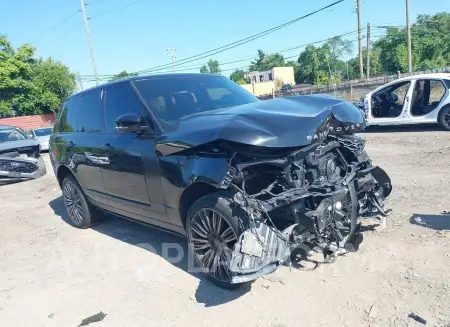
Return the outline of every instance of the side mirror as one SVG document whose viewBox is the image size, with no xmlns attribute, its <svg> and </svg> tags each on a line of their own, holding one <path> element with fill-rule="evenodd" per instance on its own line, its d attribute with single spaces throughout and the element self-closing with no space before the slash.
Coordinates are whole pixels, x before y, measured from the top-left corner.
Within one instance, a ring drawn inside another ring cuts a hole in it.
<svg viewBox="0 0 450 327">
<path fill-rule="evenodd" d="M 121 133 L 136 133 L 142 131 L 147 128 L 143 123 L 141 117 L 135 114 L 123 114 L 116 119 L 115 124 L 116 130 Z"/>
</svg>

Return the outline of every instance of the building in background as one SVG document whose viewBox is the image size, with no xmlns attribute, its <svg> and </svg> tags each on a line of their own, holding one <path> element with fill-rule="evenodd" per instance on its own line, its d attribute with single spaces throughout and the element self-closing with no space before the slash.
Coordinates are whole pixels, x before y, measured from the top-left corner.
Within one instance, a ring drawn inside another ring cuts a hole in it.
<svg viewBox="0 0 450 327">
<path fill-rule="evenodd" d="M 240 85 L 250 92 L 257 96 L 271 94 L 278 91 L 285 84 L 295 84 L 294 73 L 294 67 L 275 67 L 271 69 L 264 71 L 254 71 L 246 73 L 246 77 L 248 84 Z"/>
</svg>

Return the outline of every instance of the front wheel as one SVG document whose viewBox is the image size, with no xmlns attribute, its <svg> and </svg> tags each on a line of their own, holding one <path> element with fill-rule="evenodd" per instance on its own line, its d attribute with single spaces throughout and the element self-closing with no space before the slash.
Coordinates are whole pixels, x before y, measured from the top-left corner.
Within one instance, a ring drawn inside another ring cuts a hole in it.
<svg viewBox="0 0 450 327">
<path fill-rule="evenodd" d="M 438 122 L 445 130 L 450 131 L 450 106 L 445 106 L 439 114 Z"/>
<path fill-rule="evenodd" d="M 62 184 L 63 196 L 64 203 L 68 214 L 69 222 L 74 226 L 80 228 L 86 228 L 92 225 L 92 210 L 80 186 L 74 178 L 75 177 L 68 175 L 70 176 L 65 177 Z"/>
<path fill-rule="evenodd" d="M 234 289 L 249 283 L 231 284 L 232 275 L 229 267 L 233 248 L 239 236 L 242 232 L 241 223 L 241 218 L 245 216 L 245 211 L 236 207 L 232 207 L 230 200 L 222 192 L 217 192 L 205 196 L 196 201 L 189 210 L 186 223 L 187 235 L 190 248 L 194 256 L 196 261 L 200 266 L 202 270 L 213 283 L 220 287 L 228 289 Z"/>
</svg>

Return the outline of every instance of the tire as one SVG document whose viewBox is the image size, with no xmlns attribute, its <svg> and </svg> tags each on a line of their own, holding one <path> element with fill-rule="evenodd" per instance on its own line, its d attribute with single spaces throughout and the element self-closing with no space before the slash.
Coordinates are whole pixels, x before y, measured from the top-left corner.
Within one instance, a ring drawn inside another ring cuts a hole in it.
<svg viewBox="0 0 450 327">
<path fill-rule="evenodd" d="M 79 228 L 89 228 L 92 224 L 92 214 L 94 210 L 88 202 L 80 186 L 73 176 L 69 175 L 63 179 L 62 187 L 64 204 L 68 215 L 68 222 L 73 226 Z"/>
<path fill-rule="evenodd" d="M 252 282 L 248 282 L 236 284 L 230 284 L 231 277 L 228 267 L 228 263 L 226 259 L 231 257 L 231 252 L 233 247 L 243 230 L 242 221 L 240 217 L 246 217 L 245 211 L 237 207 L 233 207 L 225 192 L 215 192 L 199 199 L 192 205 L 187 214 L 186 231 L 189 247 L 195 259 L 208 279 L 218 286 L 225 289 L 237 289 Z M 220 259 L 223 259 L 222 264 L 217 266 L 216 253 L 219 253 Z M 209 250 L 213 251 L 208 256 L 207 254 Z M 210 232 L 214 229 L 217 232 Z"/>
<path fill-rule="evenodd" d="M 438 118 L 438 122 L 441 126 L 443 128 L 448 131 L 450 131 L 450 106 L 445 106 L 440 112 Z"/>
</svg>

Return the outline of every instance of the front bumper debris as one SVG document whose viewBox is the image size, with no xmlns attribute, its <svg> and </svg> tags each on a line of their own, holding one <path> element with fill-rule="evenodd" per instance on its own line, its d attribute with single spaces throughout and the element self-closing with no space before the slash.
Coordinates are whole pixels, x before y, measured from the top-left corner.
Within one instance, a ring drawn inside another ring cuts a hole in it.
<svg viewBox="0 0 450 327">
<path fill-rule="evenodd" d="M 6 182 L 39 178 L 46 174 L 46 168 L 45 163 L 42 157 L 35 158 L 26 156 L 22 156 L 18 157 L 0 157 L 0 181 Z"/>
</svg>

